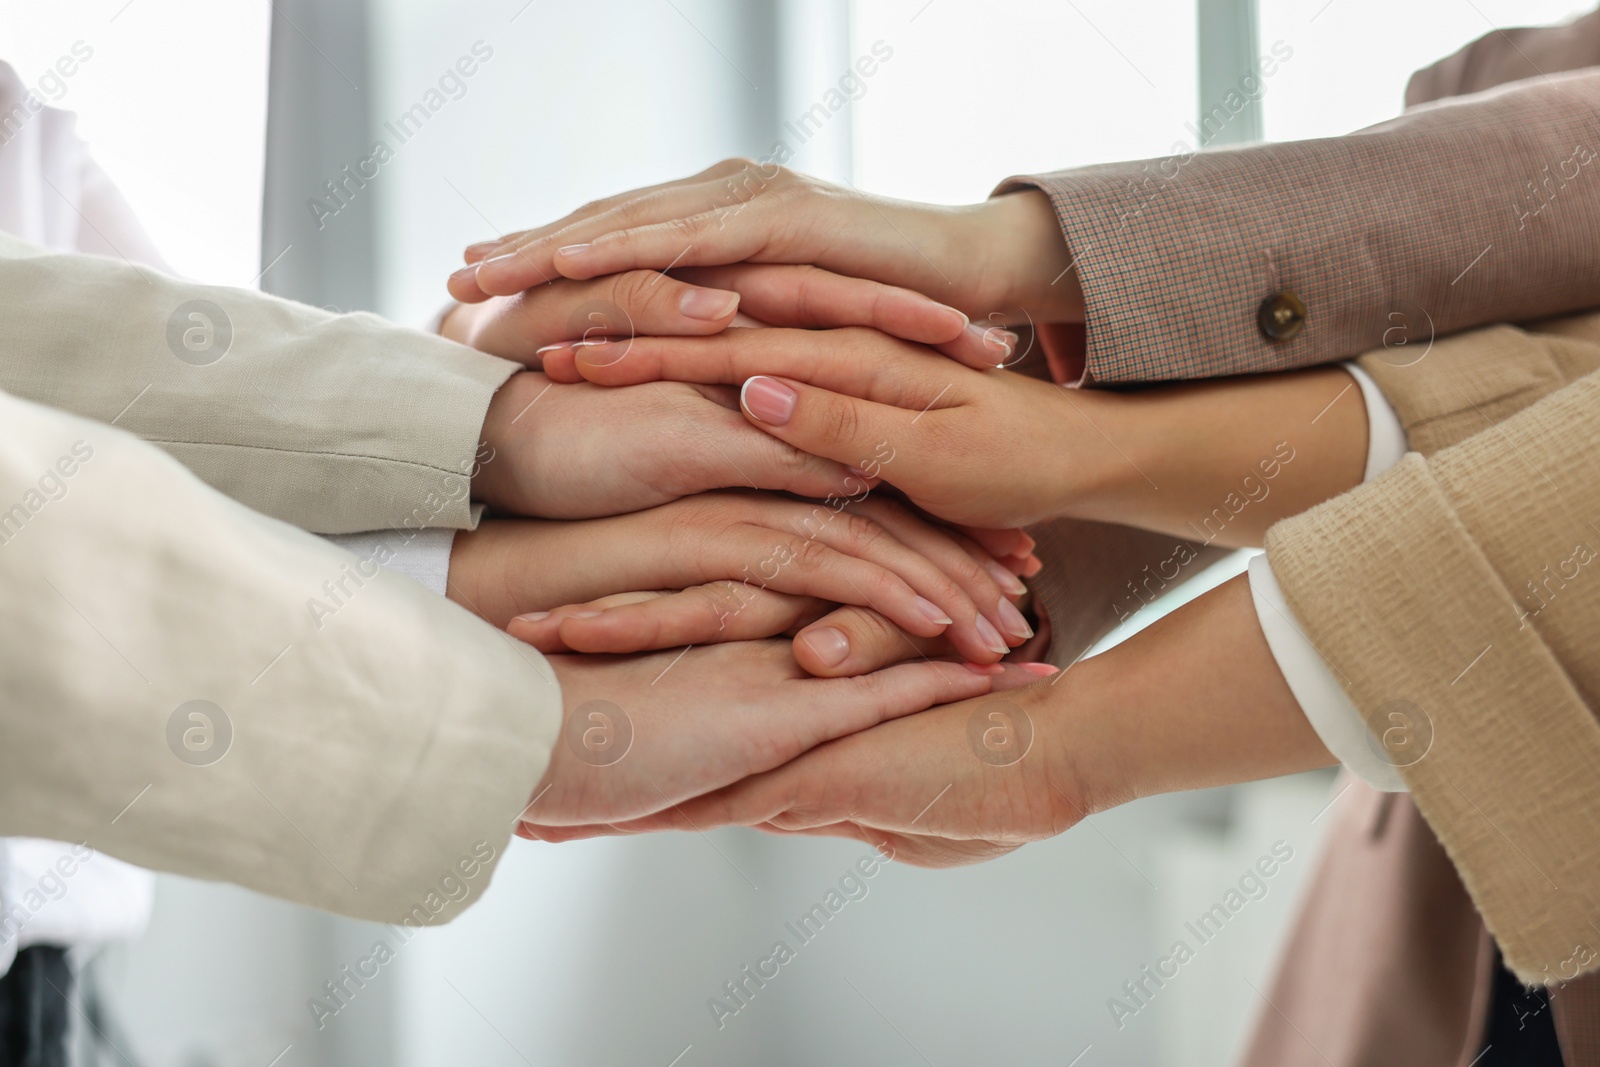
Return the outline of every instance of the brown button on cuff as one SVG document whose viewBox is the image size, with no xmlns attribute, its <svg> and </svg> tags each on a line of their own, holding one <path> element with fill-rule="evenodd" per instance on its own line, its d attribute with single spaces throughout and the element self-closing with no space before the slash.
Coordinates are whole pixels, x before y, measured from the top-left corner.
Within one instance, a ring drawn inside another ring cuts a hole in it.
<svg viewBox="0 0 1600 1067">
<path fill-rule="evenodd" d="M 1285 289 L 1265 299 L 1258 309 L 1257 317 L 1260 330 L 1267 339 L 1279 342 L 1291 340 L 1300 332 L 1304 325 L 1307 313 L 1306 305 L 1297 294 Z"/>
</svg>

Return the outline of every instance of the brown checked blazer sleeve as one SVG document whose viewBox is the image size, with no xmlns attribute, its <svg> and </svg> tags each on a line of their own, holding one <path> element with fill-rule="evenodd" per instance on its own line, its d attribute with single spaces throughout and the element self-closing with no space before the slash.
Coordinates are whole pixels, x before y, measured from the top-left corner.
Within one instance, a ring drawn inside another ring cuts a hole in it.
<svg viewBox="0 0 1600 1067">
<path fill-rule="evenodd" d="M 1443 335 L 1491 323 L 1565 314 L 1600 304 L 1600 69 L 1545 76 L 1422 108 L 1346 137 L 1198 152 L 1180 143 L 1169 157 L 1012 179 L 1000 191 L 1035 186 L 1051 195 L 1084 293 L 1087 334 L 1070 371 L 1087 383 L 1170 380 L 1297 368 L 1345 358 L 1379 347 L 1396 325 Z M 1290 339 L 1269 340 L 1257 322 L 1262 302 L 1292 292 L 1306 308 L 1302 327 Z M 1564 187 L 1542 185 L 1547 170 L 1565 177 Z"/>
<path fill-rule="evenodd" d="M 1600 916 L 1600 725 L 1594 713 L 1600 706 L 1600 314 L 1523 329 L 1501 326 L 1440 341 L 1419 363 L 1396 367 L 1383 351 L 1362 359 L 1398 410 L 1417 449 L 1389 474 L 1269 530 L 1267 548 L 1273 569 L 1303 627 L 1369 720 L 1387 726 L 1387 709 L 1402 708 L 1416 724 L 1420 757 L 1400 771 L 1513 970 L 1526 981 L 1546 983 L 1600 966 L 1592 949 Z"/>
</svg>

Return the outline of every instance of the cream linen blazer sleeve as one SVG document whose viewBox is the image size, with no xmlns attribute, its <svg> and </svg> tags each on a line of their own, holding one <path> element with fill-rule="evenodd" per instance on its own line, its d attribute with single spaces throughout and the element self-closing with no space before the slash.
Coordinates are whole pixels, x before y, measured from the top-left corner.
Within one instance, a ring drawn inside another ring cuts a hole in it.
<svg viewBox="0 0 1600 1067">
<path fill-rule="evenodd" d="M 1592 969 L 1595 922 L 1600 920 L 1600 850 L 1594 832 L 1600 804 L 1600 472 L 1600 314 L 1520 328 L 1500 326 L 1439 341 L 1420 359 L 1395 366 L 1387 350 L 1362 358 L 1404 421 L 1414 452 L 1384 476 L 1270 529 L 1267 555 L 1295 615 L 1373 731 L 1387 741 L 1413 798 L 1451 859 L 1511 968 L 1529 984 L 1571 977 L 1575 953 Z"/>
<path fill-rule="evenodd" d="M 544 769 L 560 722 L 560 688 L 539 654 L 403 577 L 357 571 L 349 556 L 311 535 L 258 513 L 208 487 L 171 455 L 113 427 L 0 394 L 0 591 L 9 609 L 0 615 L 0 833 L 79 841 L 136 864 L 239 884 L 290 900 L 370 920 L 420 924 L 447 920 L 480 892 Z M 224 294 L 247 333 L 276 322 L 294 332 L 348 336 L 344 326 L 266 301 L 242 301 Z M 134 343 L 158 322 L 166 297 L 119 296 L 120 315 L 97 317 L 106 350 Z M 57 259 L 42 269 L 76 293 L 107 268 Z M 134 376 L 79 370 L 92 404 L 114 399 L 102 377 L 131 385 Z M 175 397 L 204 399 L 174 374 L 145 426 L 154 427 Z M 59 312 L 77 297 L 52 297 L 23 270 L 8 277 Z M 373 436 L 374 469 L 404 465 L 388 434 Z M 287 445 L 290 421 L 275 430 L 264 416 L 248 430 Z M 223 437 L 246 432 L 200 412 L 191 418 Z M 310 611 L 312 597 L 329 604 L 326 582 L 343 589 L 335 611 Z M 58 328 L 76 341 L 96 340 L 68 316 Z M 346 394 L 348 419 L 360 425 L 362 397 Z M 253 348 L 243 349 L 270 360 L 282 354 L 276 346 Z M 71 344 L 57 339 L 46 347 L 71 359 Z M 241 380 L 254 381 L 248 355 L 238 361 Z M 465 369 L 459 378 L 460 403 L 471 394 Z M 177 296 L 168 282 L 152 279 L 157 292 Z M 26 327 L 45 333 L 44 314 Z M 377 352 L 358 348 L 369 367 Z"/>
<path fill-rule="evenodd" d="M 0 362 L 0 387 L 15 396 L 116 425 L 163 448 L 214 488 L 258 511 L 317 533 L 346 533 L 380 528 L 434 526 L 469 528 L 477 521 L 468 490 L 489 400 L 517 365 L 364 313 L 337 315 L 249 290 L 186 283 L 115 258 L 47 252 L 0 233 L 0 321 L 6 333 L 7 354 Z"/>
</svg>

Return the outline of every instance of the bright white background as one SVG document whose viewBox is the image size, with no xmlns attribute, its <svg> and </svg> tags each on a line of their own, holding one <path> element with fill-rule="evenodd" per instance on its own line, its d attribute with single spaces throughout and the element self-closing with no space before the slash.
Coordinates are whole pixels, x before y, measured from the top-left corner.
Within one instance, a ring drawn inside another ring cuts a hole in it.
<svg viewBox="0 0 1600 1067">
<path fill-rule="evenodd" d="M 860 847 L 732 832 L 544 847 L 515 841 L 489 895 L 453 927 L 424 934 L 324 1032 L 311 1027 L 306 1002 L 339 967 L 365 954 L 378 931 L 223 887 L 163 877 L 152 930 L 106 967 L 135 1062 L 154 1065 L 435 1064 L 720 1064 L 1224 1064 L 1256 1011 L 1278 937 L 1329 815 L 1326 777 L 1310 776 L 1217 793 L 1142 801 L 990 865 L 944 873 L 892 868 L 724 1032 L 712 1027 L 704 1002 L 839 878 Z M 442 280 L 467 241 L 557 215 L 592 197 L 694 171 L 726 155 L 752 152 L 749 84 L 775 87 L 781 116 L 801 114 L 876 39 L 896 49 L 860 99 L 805 151 L 803 165 L 880 193 L 947 202 L 976 201 L 1008 174 L 1167 152 L 1197 111 L 1194 7 L 1179 0 L 984 0 L 786 0 L 780 11 L 786 63 L 746 53 L 738 0 L 602 0 L 565 6 L 541 0 L 372 0 L 374 113 L 396 116 L 480 37 L 497 55 L 373 183 L 380 208 L 379 306 L 394 318 L 420 323 L 443 296 Z M 84 0 L 70 4 L 0 2 L 0 51 L 29 81 L 80 38 L 96 50 L 62 97 L 168 257 L 184 273 L 211 281 L 249 283 L 258 271 L 268 9 L 267 0 Z M 1261 42 L 1286 41 L 1296 54 L 1267 85 L 1266 129 L 1273 139 L 1336 134 L 1396 114 L 1408 72 L 1467 43 L 1497 21 L 1533 23 L 1584 9 L 1566 0 L 1261 0 Z M 1252 906 L 1120 1031 L 1105 1004 L 1280 837 L 1297 857 Z"/>
</svg>

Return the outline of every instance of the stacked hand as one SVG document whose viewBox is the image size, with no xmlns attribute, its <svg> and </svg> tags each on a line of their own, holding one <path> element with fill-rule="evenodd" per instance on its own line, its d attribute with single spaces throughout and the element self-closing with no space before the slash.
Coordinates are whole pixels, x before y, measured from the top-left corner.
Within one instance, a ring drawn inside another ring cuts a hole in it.
<svg viewBox="0 0 1600 1067">
<path fill-rule="evenodd" d="M 969 209 L 941 209 L 874 199 L 736 161 L 685 181 L 598 202 L 553 225 L 474 246 L 449 286 L 462 302 L 445 332 L 538 369 L 514 377 L 495 399 L 484 435 L 494 454 L 475 480 L 477 495 L 501 511 L 586 522 L 494 521 L 457 539 L 451 594 L 548 654 L 561 682 L 569 721 L 521 831 L 544 840 L 730 823 L 891 843 L 901 858 L 932 865 L 974 861 L 1063 830 L 1088 813 L 1143 793 L 1233 781 L 1329 762 L 1267 651 L 1243 580 L 1232 582 L 1067 676 L 1041 664 L 997 663 L 1034 634 L 1018 605 L 1038 564 L 1019 526 L 1063 517 L 1107 521 L 1227 544 L 1257 544 L 1267 526 L 1359 482 L 1365 455 L 1364 408 L 1341 370 L 1118 393 L 1067 390 L 1005 369 L 1018 340 L 999 323 L 1078 321 L 1083 311 L 1049 203 L 1027 192 Z M 1254 510 L 1232 506 L 1242 485 Z"/>
</svg>

